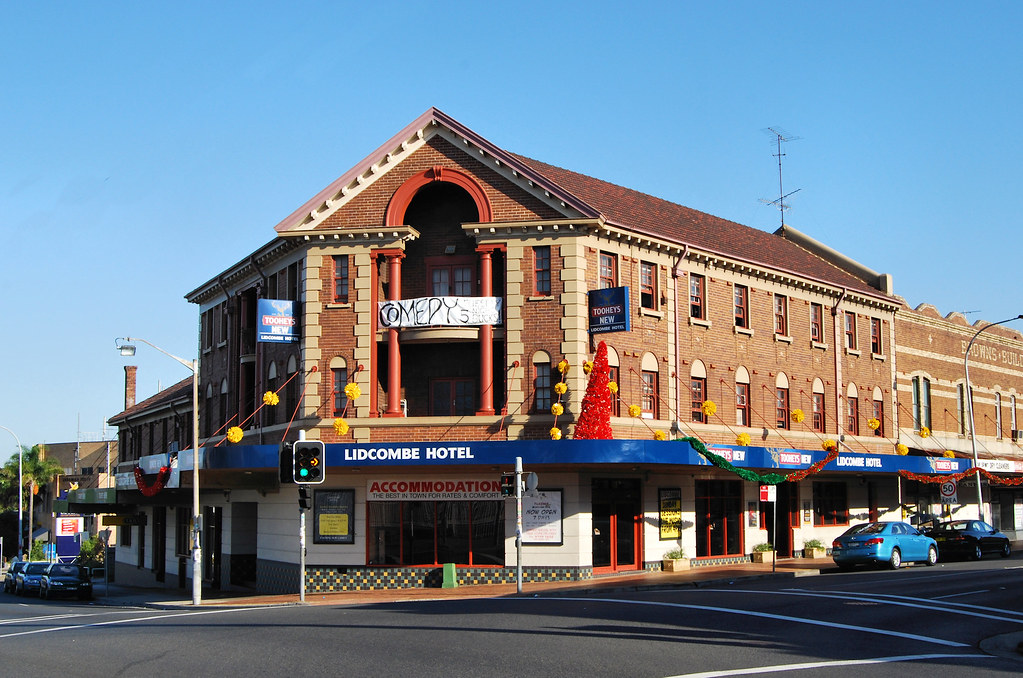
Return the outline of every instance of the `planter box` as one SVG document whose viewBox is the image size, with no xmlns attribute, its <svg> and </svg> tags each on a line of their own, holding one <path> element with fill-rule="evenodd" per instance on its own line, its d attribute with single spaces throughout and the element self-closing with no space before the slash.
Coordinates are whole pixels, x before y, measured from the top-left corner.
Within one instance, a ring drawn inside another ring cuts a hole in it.
<svg viewBox="0 0 1023 678">
<path fill-rule="evenodd" d="M 754 551 L 751 555 L 752 562 L 757 563 L 770 563 L 774 562 L 774 551 Z"/>
<path fill-rule="evenodd" d="M 826 548 L 804 548 L 804 558 L 813 559 L 823 559 L 828 557 Z"/>
<path fill-rule="evenodd" d="M 690 561 L 687 557 L 683 559 L 666 559 L 662 560 L 662 571 L 669 572 L 685 571 L 690 569 Z"/>
</svg>

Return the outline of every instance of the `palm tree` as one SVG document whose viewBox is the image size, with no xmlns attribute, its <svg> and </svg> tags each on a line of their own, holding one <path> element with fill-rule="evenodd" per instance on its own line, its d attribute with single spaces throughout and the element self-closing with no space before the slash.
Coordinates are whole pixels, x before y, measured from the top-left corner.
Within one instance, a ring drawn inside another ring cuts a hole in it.
<svg viewBox="0 0 1023 678">
<path fill-rule="evenodd" d="M 28 492 L 29 512 L 29 530 L 30 542 L 35 540 L 30 538 L 34 533 L 34 496 L 40 490 L 46 488 L 53 482 L 56 488 L 55 482 L 57 477 L 64 472 L 64 468 L 57 460 L 46 457 L 45 447 L 41 445 L 36 445 L 23 456 L 23 474 L 25 488 Z"/>
</svg>

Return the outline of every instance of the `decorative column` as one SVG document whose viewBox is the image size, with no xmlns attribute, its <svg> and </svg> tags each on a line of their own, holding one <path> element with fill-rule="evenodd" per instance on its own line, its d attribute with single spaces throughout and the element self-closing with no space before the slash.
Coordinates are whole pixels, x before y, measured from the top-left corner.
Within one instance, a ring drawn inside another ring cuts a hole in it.
<svg viewBox="0 0 1023 678">
<path fill-rule="evenodd" d="M 401 361 L 398 332 L 398 328 L 388 328 L 388 366 L 387 383 L 388 401 L 387 410 L 383 413 L 383 417 L 402 417 L 402 411 L 400 405 L 401 381 Z M 389 267 L 389 301 L 398 301 L 402 298 L 401 287 L 401 261 L 404 257 L 404 252 L 397 250 L 387 250 L 382 252 L 387 258 Z"/>
<path fill-rule="evenodd" d="M 480 406 L 476 415 L 493 415 L 495 411 L 493 401 L 493 325 L 482 325 L 480 329 L 479 339 L 480 343 Z M 485 297 L 493 296 L 492 254 L 494 247 L 481 247 L 477 249 L 480 259 L 480 279 L 481 285 L 480 296 Z"/>
</svg>

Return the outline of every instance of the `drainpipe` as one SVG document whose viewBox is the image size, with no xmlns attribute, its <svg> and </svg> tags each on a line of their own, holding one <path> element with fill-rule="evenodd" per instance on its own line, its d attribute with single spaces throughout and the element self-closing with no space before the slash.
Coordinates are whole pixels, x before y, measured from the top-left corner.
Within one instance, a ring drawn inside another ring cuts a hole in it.
<svg viewBox="0 0 1023 678">
<path fill-rule="evenodd" d="M 839 307 L 847 296 L 847 288 L 843 288 L 841 295 L 832 308 L 834 340 L 835 346 L 835 360 L 836 394 L 835 401 L 836 405 L 837 439 L 840 445 L 843 444 L 844 429 L 843 425 L 844 419 L 842 405 L 842 386 L 843 382 L 841 357 L 843 350 L 841 321 L 839 319 Z"/>
</svg>

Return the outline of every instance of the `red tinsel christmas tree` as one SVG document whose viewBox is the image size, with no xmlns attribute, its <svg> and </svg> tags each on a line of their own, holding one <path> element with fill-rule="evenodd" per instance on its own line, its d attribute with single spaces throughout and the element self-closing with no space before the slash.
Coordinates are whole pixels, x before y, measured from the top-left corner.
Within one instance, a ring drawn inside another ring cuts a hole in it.
<svg viewBox="0 0 1023 678">
<path fill-rule="evenodd" d="M 606 344 L 602 340 L 597 348 L 585 395 L 582 402 L 579 419 L 574 431 L 573 439 L 613 439 L 613 434 L 610 424 L 610 418 L 615 395 L 608 389 L 609 375 Z"/>
</svg>

